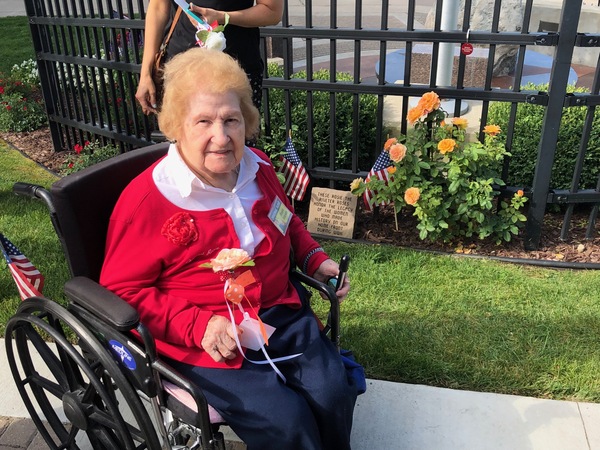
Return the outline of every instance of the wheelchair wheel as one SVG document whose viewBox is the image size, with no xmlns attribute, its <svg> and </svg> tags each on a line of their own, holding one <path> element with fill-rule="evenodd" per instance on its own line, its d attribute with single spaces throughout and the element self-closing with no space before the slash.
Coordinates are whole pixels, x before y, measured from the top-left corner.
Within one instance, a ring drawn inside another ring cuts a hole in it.
<svg viewBox="0 0 600 450">
<path fill-rule="evenodd" d="M 23 302 L 14 316 L 8 321 L 5 336 L 6 350 L 11 371 L 21 396 L 33 421 L 46 442 L 51 449 L 161 449 L 159 439 L 146 410 L 135 389 L 131 386 L 110 354 L 80 320 L 60 305 L 47 299 L 31 298 Z M 77 340 L 78 345 L 70 344 L 73 339 Z"/>
</svg>

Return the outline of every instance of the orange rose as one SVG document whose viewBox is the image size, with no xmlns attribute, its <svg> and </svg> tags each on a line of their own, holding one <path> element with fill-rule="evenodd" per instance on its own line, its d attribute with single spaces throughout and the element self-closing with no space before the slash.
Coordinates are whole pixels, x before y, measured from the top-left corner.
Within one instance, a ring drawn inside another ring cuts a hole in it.
<svg viewBox="0 0 600 450">
<path fill-rule="evenodd" d="M 516 196 L 523 197 L 524 193 L 524 191 L 522 190 L 518 190 L 516 194 L 518 195 Z"/>
<path fill-rule="evenodd" d="M 389 151 L 390 147 L 398 142 L 396 138 L 388 138 L 384 145 L 384 149 L 385 151 Z"/>
<path fill-rule="evenodd" d="M 216 257 L 210 261 L 214 272 L 233 270 L 238 267 L 243 265 L 251 260 L 249 255 L 244 249 L 222 249 Z"/>
<path fill-rule="evenodd" d="M 423 109 L 418 105 L 409 110 L 407 115 L 407 119 L 410 124 L 412 124 L 415 122 L 424 115 L 425 115 Z"/>
<path fill-rule="evenodd" d="M 452 118 L 452 124 L 455 126 L 460 129 L 466 129 L 468 124 L 468 123 L 467 119 L 460 117 L 456 117 Z"/>
<path fill-rule="evenodd" d="M 397 169 L 395 166 L 391 166 L 387 168 L 388 173 L 391 175 L 395 173 Z"/>
<path fill-rule="evenodd" d="M 486 125 L 483 130 L 484 133 L 489 135 L 492 136 L 498 135 L 501 131 L 500 127 L 496 125 Z"/>
<path fill-rule="evenodd" d="M 452 139 L 448 138 L 441 140 L 438 144 L 438 149 L 443 156 L 444 154 L 452 152 L 456 146 L 456 141 Z"/>
<path fill-rule="evenodd" d="M 404 198 L 405 202 L 409 205 L 415 205 L 419 199 L 420 197 L 420 193 L 419 189 L 415 187 L 410 187 L 412 188 L 408 188 L 405 192 Z"/>
<path fill-rule="evenodd" d="M 432 92 L 425 93 L 421 98 L 418 103 L 422 110 L 427 114 L 439 108 L 441 103 L 439 97 L 435 92 L 431 91 Z"/>
<path fill-rule="evenodd" d="M 405 157 L 407 149 L 406 146 L 400 143 L 395 143 L 397 144 L 392 145 L 389 151 L 390 156 L 391 160 L 395 162 L 399 162 Z"/>
</svg>

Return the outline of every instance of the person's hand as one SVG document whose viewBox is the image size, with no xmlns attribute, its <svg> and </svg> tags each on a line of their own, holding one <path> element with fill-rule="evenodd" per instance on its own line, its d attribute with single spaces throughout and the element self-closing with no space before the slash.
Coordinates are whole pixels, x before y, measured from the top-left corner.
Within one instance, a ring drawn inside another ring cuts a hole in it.
<svg viewBox="0 0 600 450">
<path fill-rule="evenodd" d="M 223 316 L 213 315 L 208 322 L 204 336 L 201 343 L 202 348 L 217 362 L 222 362 L 236 357 L 237 353 L 236 351 L 237 347 L 234 333 L 230 321 Z M 243 331 L 237 327 L 235 327 L 238 334 Z"/>
<path fill-rule="evenodd" d="M 222 11 L 214 10 L 214 9 L 197 6 L 190 2 L 190 10 L 204 20 L 207 24 L 211 25 L 215 20 L 222 26 L 225 22 L 225 13 Z M 191 19 L 194 23 L 193 19 Z"/>
<path fill-rule="evenodd" d="M 329 258 L 320 265 L 313 275 L 313 279 L 314 278 L 325 283 L 331 278 L 339 276 L 339 264 Z M 346 276 L 342 286 L 340 288 L 336 293 L 338 299 L 341 303 L 347 295 L 350 289 L 350 284 L 348 276 Z"/>
<path fill-rule="evenodd" d="M 141 107 L 144 114 L 148 115 L 151 114 L 156 114 L 157 103 L 156 88 L 151 76 L 147 75 L 145 76 L 141 76 L 135 96 Z"/>
</svg>

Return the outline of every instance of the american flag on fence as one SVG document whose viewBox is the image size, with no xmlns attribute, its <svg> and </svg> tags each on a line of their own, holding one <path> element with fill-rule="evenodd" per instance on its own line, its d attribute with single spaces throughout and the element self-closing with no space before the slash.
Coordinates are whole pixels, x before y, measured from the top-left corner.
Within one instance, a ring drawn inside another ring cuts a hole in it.
<svg viewBox="0 0 600 450">
<path fill-rule="evenodd" d="M 21 299 L 24 300 L 27 298 L 35 296 L 41 296 L 44 282 L 44 277 L 39 271 L 17 247 L 2 234 L 0 232 L 0 248 L 11 272 L 11 274 L 17 286 Z"/>
<path fill-rule="evenodd" d="M 285 153 L 281 158 L 284 164 L 277 170 L 284 175 L 286 181 L 283 186 L 285 193 L 291 198 L 300 201 L 303 199 L 310 180 L 308 173 L 304 167 L 293 145 L 291 138 L 288 137 L 284 148 Z"/>
<path fill-rule="evenodd" d="M 384 181 L 387 183 L 390 179 L 390 175 L 387 170 L 387 168 L 393 165 L 388 152 L 383 150 L 378 157 L 367 177 L 366 181 L 372 178 L 376 178 Z M 386 206 L 387 202 L 376 203 L 370 204 L 375 194 L 375 192 L 368 189 L 363 193 L 363 200 L 366 208 L 370 211 L 378 204 Z"/>
</svg>

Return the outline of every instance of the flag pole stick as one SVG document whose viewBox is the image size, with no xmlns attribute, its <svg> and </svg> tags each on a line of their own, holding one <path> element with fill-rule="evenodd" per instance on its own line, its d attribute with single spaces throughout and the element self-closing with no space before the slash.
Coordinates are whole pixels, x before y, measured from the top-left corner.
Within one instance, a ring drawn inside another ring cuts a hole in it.
<svg viewBox="0 0 600 450">
<path fill-rule="evenodd" d="M 292 139 L 292 131 L 291 127 L 288 131 L 288 135 L 290 140 Z M 293 207 L 295 211 L 295 200 L 292 196 L 291 201 L 292 207 Z"/>
</svg>

